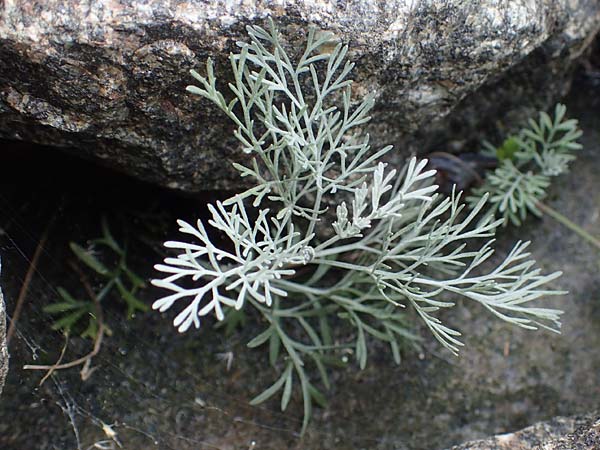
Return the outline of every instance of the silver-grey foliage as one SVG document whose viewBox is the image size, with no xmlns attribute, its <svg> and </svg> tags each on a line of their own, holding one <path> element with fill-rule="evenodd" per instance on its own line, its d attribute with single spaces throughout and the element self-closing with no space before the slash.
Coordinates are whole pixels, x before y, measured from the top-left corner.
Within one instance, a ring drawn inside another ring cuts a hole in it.
<svg viewBox="0 0 600 450">
<path fill-rule="evenodd" d="M 239 43 L 240 52 L 230 57 L 234 78 L 229 87 L 232 96 L 226 99 L 218 88 L 210 59 L 204 76 L 193 72 L 200 85 L 187 87 L 189 91 L 213 102 L 237 125 L 236 137 L 242 142 L 249 159 L 246 164 L 235 164 L 241 175 L 255 180 L 255 187 L 209 207 L 212 217 L 207 224 L 179 222 L 183 238 L 165 245 L 179 252 L 155 267 L 165 275 L 152 283 L 171 292 L 152 306 L 160 311 L 181 307 L 173 323 L 182 331 L 199 326 L 201 317 L 213 313 L 220 321 L 236 310 L 255 309 L 263 318 L 267 328 L 249 342 L 248 347 L 267 346 L 271 365 L 280 373 L 273 384 L 251 402 L 258 403 L 281 391 L 281 406 L 284 410 L 291 399 L 294 383 L 299 384 L 305 411 L 303 429 L 307 426 L 313 401 L 325 401 L 305 367 L 312 365 L 319 372 L 324 388 L 329 386 L 326 366 L 339 349 L 351 349 L 362 369 L 367 364 L 367 337 L 388 343 L 395 361 L 400 362 L 401 343 L 414 339 L 404 307 L 410 306 L 441 344 L 455 354 L 462 345 L 459 330 L 442 323 L 437 314 L 441 309 L 452 308 L 459 297 L 482 306 L 497 317 L 524 328 L 544 327 L 558 331 L 560 311 L 532 305 L 532 300 L 559 293 L 547 285 L 560 274 L 543 275 L 527 254 L 528 243 L 519 243 L 495 267 L 490 264 L 494 231 L 501 221 L 477 218 L 488 199 L 484 196 L 470 212 L 464 212 L 460 193 L 444 198 L 435 193 L 434 171 L 426 169 L 427 162 L 411 158 L 400 172 L 387 167 L 382 158 L 392 147 L 371 151 L 368 136 L 361 136 L 359 127 L 367 122 L 373 101 L 370 95 L 354 108 L 351 102 L 351 80 L 347 79 L 353 64 L 345 61 L 347 47 L 331 43 L 332 35 L 309 31 L 305 51 L 293 62 L 274 26 L 267 30 L 257 26 L 249 27 L 250 43 Z M 476 247 L 466 244 L 480 238 L 484 240 Z M 336 218 L 326 213 L 335 207 Z"/>
<path fill-rule="evenodd" d="M 529 212 L 539 216 L 538 202 L 544 198 L 551 178 L 567 171 L 569 163 L 575 158 L 573 152 L 582 148 L 577 140 L 582 134 L 576 119 L 565 119 L 566 107 L 558 103 L 555 108 L 554 117 L 550 117 L 547 113 L 541 112 L 537 121 L 530 118 L 528 127 L 522 129 L 518 134 L 507 139 L 501 148 L 497 149 L 487 143 L 487 151 L 499 157 L 499 164 L 495 171 L 487 175 L 482 186 L 476 188 L 467 200 L 474 207 L 479 204 L 483 197 L 487 195 L 488 209 L 491 214 L 502 218 L 505 225 L 509 222 L 519 226 Z"/>
</svg>

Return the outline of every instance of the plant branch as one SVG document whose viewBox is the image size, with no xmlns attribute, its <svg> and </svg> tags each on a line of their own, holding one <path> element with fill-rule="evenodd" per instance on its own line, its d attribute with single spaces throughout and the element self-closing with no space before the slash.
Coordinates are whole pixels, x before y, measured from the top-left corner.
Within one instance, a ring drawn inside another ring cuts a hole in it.
<svg viewBox="0 0 600 450">
<path fill-rule="evenodd" d="M 97 355 L 101 347 L 105 330 L 102 307 L 87 278 L 81 269 L 76 265 L 70 262 L 71 267 L 77 272 L 84 287 L 89 296 L 95 304 L 97 316 L 98 328 L 94 341 L 94 346 L 91 352 L 84 356 L 67 363 L 59 364 L 63 357 L 62 353 L 56 364 L 50 365 L 24 365 L 23 370 L 49 370 L 48 374 L 42 379 L 42 383 L 54 370 L 61 370 L 71 368 L 83 364 L 84 368 L 82 369 L 81 374 L 83 380 L 87 379 L 93 370 L 88 370 L 91 363 L 91 359 Z"/>
<path fill-rule="evenodd" d="M 536 207 L 544 213 L 568 228 L 582 238 L 600 250 L 600 240 L 596 238 L 589 233 L 580 226 L 576 224 L 570 220 L 562 214 L 557 211 L 549 206 L 541 202 L 537 202 Z"/>
<path fill-rule="evenodd" d="M 10 325 L 7 332 L 6 340 L 7 346 L 8 346 L 16 330 L 16 325 L 20 316 L 32 279 L 37 267 L 39 259 L 48 237 L 49 231 L 55 217 L 53 217 L 44 230 L 36 247 L 24 280 L 20 290 L 18 296 L 15 308 L 10 321 Z"/>
</svg>

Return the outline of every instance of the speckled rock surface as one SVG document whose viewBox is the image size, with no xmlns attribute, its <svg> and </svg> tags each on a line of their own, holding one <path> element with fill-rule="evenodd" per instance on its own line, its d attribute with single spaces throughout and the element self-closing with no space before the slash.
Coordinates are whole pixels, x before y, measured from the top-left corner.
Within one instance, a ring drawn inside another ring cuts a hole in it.
<svg viewBox="0 0 600 450">
<path fill-rule="evenodd" d="M 208 2 L 197 0 L 109 0 L 90 2 L 71 0 L 11 0 L 0 3 L 0 136 L 72 148 L 78 154 L 101 161 L 143 179 L 186 191 L 216 188 L 235 189 L 240 181 L 229 163 L 241 157 L 229 123 L 206 102 L 190 98 L 183 89 L 191 81 L 187 70 L 201 65 L 209 55 L 216 60 L 218 75 L 227 80 L 228 66 L 226 59 L 236 40 L 245 38 L 245 25 L 262 22 L 272 15 L 293 49 L 302 46 L 308 24 L 332 31 L 340 40 L 350 45 L 350 58 L 356 62 L 357 92 L 377 92 L 377 103 L 369 130 L 376 145 L 395 144 L 404 151 L 423 150 L 436 145 L 437 130 L 448 129 L 444 117 L 460 103 L 452 120 L 467 133 L 500 116 L 515 105 L 545 106 L 567 88 L 573 61 L 580 56 L 600 26 L 600 3 L 596 0 L 550 0 L 505 2 L 497 0 L 429 0 L 380 2 L 369 0 L 274 2 Z M 438 118 L 441 125 L 430 127 Z"/>
<path fill-rule="evenodd" d="M 600 413 L 590 413 L 592 414 L 572 417 L 557 417 L 549 421 L 536 424 L 514 433 L 503 434 L 482 440 L 468 442 L 461 445 L 451 447 L 449 450 L 590 450 L 600 448 Z"/>
<path fill-rule="evenodd" d="M 2 391 L 8 370 L 9 358 L 6 340 L 6 309 L 3 297 L 2 291 L 0 288 L 0 395 Z"/>
</svg>

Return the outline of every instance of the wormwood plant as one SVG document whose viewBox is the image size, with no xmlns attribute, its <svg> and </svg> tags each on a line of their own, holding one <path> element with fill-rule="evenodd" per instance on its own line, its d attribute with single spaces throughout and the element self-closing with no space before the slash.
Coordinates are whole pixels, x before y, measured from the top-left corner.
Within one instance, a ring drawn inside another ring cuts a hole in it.
<svg viewBox="0 0 600 450">
<path fill-rule="evenodd" d="M 582 134 L 575 119 L 565 119 L 566 107 L 561 104 L 556 104 L 553 118 L 544 112 L 540 112 L 538 120 L 529 119 L 529 126 L 522 129 L 518 134 L 508 137 L 500 147 L 496 148 L 489 143 L 485 143 L 484 153 L 497 158 L 499 162 L 498 167 L 486 176 L 483 184 L 474 190 L 467 200 L 472 207 L 476 207 L 485 195 L 487 197 L 488 213 L 502 218 L 504 225 L 508 224 L 521 225 L 529 211 L 537 216 L 546 214 L 570 229 L 591 244 L 600 250 L 600 241 L 568 218 L 543 202 L 552 178 L 567 172 L 571 161 L 575 159 L 575 152 L 583 147 L 577 141 Z"/>
<path fill-rule="evenodd" d="M 312 373 L 319 373 L 321 386 L 329 387 L 327 367 L 340 349 L 352 350 L 361 369 L 367 365 L 369 340 L 378 340 L 388 345 L 395 361 L 400 363 L 400 345 L 414 339 L 410 317 L 418 317 L 445 348 L 456 354 L 462 345 L 459 331 L 442 323 L 437 312 L 453 307 L 458 297 L 482 306 L 498 318 L 527 329 L 542 327 L 558 331 L 560 311 L 534 306 L 532 300 L 560 293 L 546 286 L 560 274 L 543 275 L 526 253 L 528 244 L 520 242 L 490 269 L 493 231 L 503 220 L 477 219 L 488 198 L 484 196 L 469 213 L 464 212 L 460 193 L 443 198 L 435 194 L 434 171 L 426 169 L 426 161 L 413 158 L 399 172 L 380 161 L 393 148 L 371 149 L 368 135 L 361 135 L 360 127 L 368 122 L 373 94 L 353 107 L 349 74 L 354 64 L 346 62 L 347 46 L 331 45 L 332 35 L 309 30 L 305 50 L 294 59 L 285 49 L 273 23 L 268 31 L 256 25 L 248 28 L 250 43 L 237 43 L 241 51 L 230 56 L 233 78 L 227 99 L 218 88 L 210 58 L 207 63 L 205 76 L 191 72 L 199 84 L 187 90 L 216 104 L 237 126 L 235 133 L 249 159 L 246 164 L 233 164 L 242 177 L 252 178 L 255 186 L 225 201 L 208 205 L 212 217 L 207 224 L 179 222 L 182 240 L 164 243 L 180 253 L 155 267 L 165 275 L 152 283 L 171 292 L 152 306 L 163 312 L 175 305 L 182 307 L 173 322 L 181 332 L 200 325 L 201 317 L 211 314 L 224 321 L 228 313 L 250 308 L 258 313 L 265 328 L 247 344 L 251 348 L 265 346 L 275 375 L 275 382 L 251 402 L 256 405 L 280 392 L 281 409 L 287 408 L 295 387 L 299 387 L 304 406 L 303 431 L 309 422 L 313 402 L 324 403 L 324 397 Z M 410 306 L 416 314 L 405 314 L 404 306 Z M 466 246 L 481 238 L 478 246 Z M 221 235 L 219 244 L 212 238 Z"/>
<path fill-rule="evenodd" d="M 485 143 L 487 153 L 498 158 L 499 164 L 495 171 L 487 175 L 483 185 L 473 190 L 473 194 L 466 199 L 472 207 L 477 206 L 485 195 L 491 213 L 503 219 L 504 224 L 510 222 L 519 226 L 530 212 L 540 217 L 540 202 L 546 195 L 546 190 L 550 183 L 550 179 L 567 171 L 569 163 L 575 158 L 573 152 L 582 148 L 577 139 L 583 134 L 578 128 L 576 119 L 565 119 L 566 107 L 557 103 L 552 119 L 546 112 L 540 112 L 538 121 L 529 118 L 529 127 L 524 128 L 517 134 L 506 139 L 501 147 L 495 148 L 490 143 Z"/>
</svg>

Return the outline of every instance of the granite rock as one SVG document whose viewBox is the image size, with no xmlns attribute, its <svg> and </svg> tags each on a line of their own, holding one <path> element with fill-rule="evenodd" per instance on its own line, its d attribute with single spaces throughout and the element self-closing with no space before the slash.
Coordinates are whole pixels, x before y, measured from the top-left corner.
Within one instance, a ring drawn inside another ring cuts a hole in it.
<svg viewBox="0 0 600 450">
<path fill-rule="evenodd" d="M 515 107 L 537 102 L 546 107 L 567 89 L 573 63 L 584 51 L 600 27 L 600 3 L 595 0 L 518 0 L 507 2 L 496 0 L 429 0 L 380 2 L 372 0 L 307 0 L 295 2 L 207 2 L 199 0 L 109 0 L 85 3 L 78 0 L 11 0 L 0 5 L 0 136 L 68 148 L 84 157 L 93 158 L 142 179 L 189 192 L 210 189 L 238 189 L 240 181 L 230 163 L 243 157 L 232 133 L 232 125 L 207 102 L 187 95 L 184 89 L 191 80 L 187 70 L 202 65 L 208 56 L 215 58 L 218 77 L 229 79 L 227 56 L 238 40 L 246 38 L 245 25 L 263 24 L 268 16 L 274 17 L 290 48 L 302 47 L 308 25 L 328 30 L 351 47 L 349 56 L 355 63 L 356 93 L 376 92 L 377 101 L 369 131 L 376 146 L 393 143 L 405 153 L 438 145 L 451 110 L 453 123 L 471 133 L 485 121 L 495 120 Z"/>
<path fill-rule="evenodd" d="M 592 413 L 587 415 L 571 417 L 557 417 L 549 421 L 541 422 L 516 432 L 494 436 L 484 440 L 472 441 L 452 447 L 448 450 L 587 450 L 600 448 L 600 413 Z"/>
</svg>

